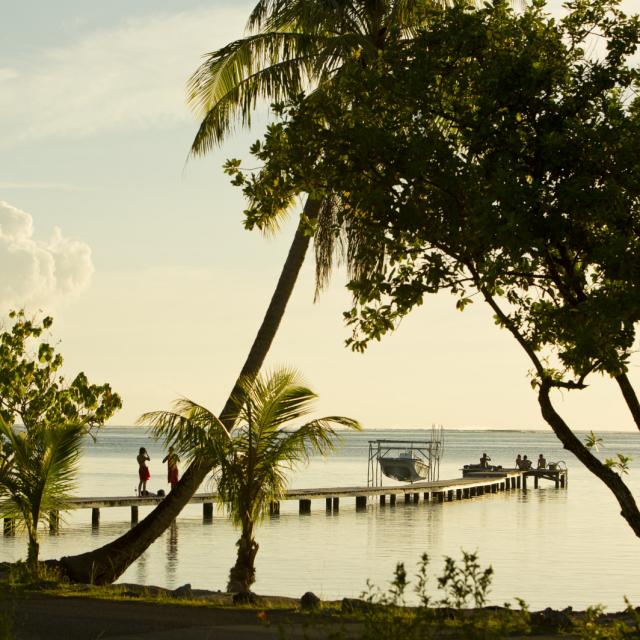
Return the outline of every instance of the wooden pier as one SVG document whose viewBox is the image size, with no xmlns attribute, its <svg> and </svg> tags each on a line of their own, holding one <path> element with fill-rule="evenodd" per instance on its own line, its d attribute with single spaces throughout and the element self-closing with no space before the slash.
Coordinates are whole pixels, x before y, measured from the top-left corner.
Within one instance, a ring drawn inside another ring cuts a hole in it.
<svg viewBox="0 0 640 640">
<path fill-rule="evenodd" d="M 298 501 L 300 515 L 311 514 L 312 500 L 325 500 L 325 513 L 338 513 L 341 500 L 354 499 L 356 511 L 365 510 L 370 500 L 378 501 L 380 506 L 395 505 L 399 500 L 404 503 L 433 502 L 438 503 L 471 499 L 490 494 L 522 490 L 526 492 L 528 478 L 534 478 L 534 487 L 538 488 L 540 479 L 552 480 L 557 488 L 566 488 L 568 484 L 568 470 L 532 470 L 526 471 L 505 469 L 501 471 L 492 471 L 472 473 L 463 478 L 390 486 L 366 486 L 292 489 L 287 492 L 283 500 Z M 124 496 L 120 497 L 80 497 L 72 499 L 70 503 L 72 509 L 91 509 L 91 520 L 94 527 L 99 526 L 101 508 L 130 507 L 131 524 L 138 523 L 139 507 L 152 507 L 162 502 L 165 496 Z M 189 504 L 203 504 L 203 522 L 211 522 L 213 518 L 213 506 L 216 499 L 216 493 L 203 493 L 192 496 Z M 53 512 L 50 516 L 50 530 L 56 531 L 60 521 L 59 514 Z M 4 519 L 4 535 L 11 535 L 15 530 L 12 520 Z M 272 503 L 270 511 L 272 516 L 277 516 L 281 510 L 278 502 Z"/>
</svg>

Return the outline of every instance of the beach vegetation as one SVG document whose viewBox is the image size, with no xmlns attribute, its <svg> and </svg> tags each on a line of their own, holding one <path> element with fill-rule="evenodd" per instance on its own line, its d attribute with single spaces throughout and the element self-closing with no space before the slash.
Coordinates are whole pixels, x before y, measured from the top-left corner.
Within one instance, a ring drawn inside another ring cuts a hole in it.
<svg viewBox="0 0 640 640">
<path fill-rule="evenodd" d="M 190 150 L 193 156 L 204 156 L 231 133 L 237 125 L 250 125 L 253 110 L 261 100 L 291 100 L 307 91 L 322 100 L 328 88 L 348 70 L 353 74 L 377 61 L 381 52 L 404 41 L 412 40 L 429 15 L 427 9 L 448 4 L 445 0 L 347 0 L 339 2 L 318 2 L 314 0 L 259 0 L 249 15 L 246 35 L 208 54 L 188 82 L 188 101 L 201 122 Z M 239 408 L 233 401 L 241 392 L 240 380 L 258 374 L 278 329 L 313 236 L 317 261 L 317 290 L 322 289 L 331 270 L 333 252 L 327 250 L 335 223 L 337 200 L 308 190 L 303 197 L 304 203 L 294 237 L 265 315 L 230 395 L 218 415 L 227 429 L 232 427 Z M 96 550 L 62 559 L 69 577 L 78 581 L 104 584 L 115 580 L 169 526 L 211 470 L 209 459 L 193 461 L 178 484 L 155 510 L 127 534 Z M 272 195 L 271 207 L 266 207 L 258 218 L 245 211 L 245 227 L 272 234 L 296 205 L 295 197 L 280 198 L 277 175 L 271 185 L 266 185 L 261 194 L 264 203 Z"/>
<path fill-rule="evenodd" d="M 59 513 L 68 508 L 68 500 L 74 487 L 82 441 L 85 436 L 84 425 L 78 424 L 46 425 L 38 422 L 27 430 L 11 427 L 0 416 L 0 437 L 3 441 L 0 456 L 0 517 L 25 527 L 28 537 L 27 566 L 37 576 L 39 551 L 38 528 L 40 522 L 59 518 Z"/>
<path fill-rule="evenodd" d="M 357 352 L 395 329 L 400 320 L 432 294 L 449 292 L 461 311 L 478 300 L 489 306 L 497 326 L 510 333 L 530 361 L 530 375 L 542 416 L 565 447 L 612 492 L 628 525 L 640 537 L 640 510 L 624 478 L 631 460 L 624 452 L 605 459 L 597 454 L 598 439 L 583 441 L 555 408 L 552 395 L 584 391 L 597 375 L 614 384 L 631 420 L 640 428 L 640 402 L 628 374 L 637 344 L 637 326 L 640 319 L 640 126 L 639 69 L 633 60 L 640 44 L 640 18 L 622 13 L 617 0 L 571 0 L 562 19 L 549 15 L 545 0 L 538 0 L 516 12 L 505 0 L 496 0 L 474 9 L 462 1 L 442 10 L 434 8 L 414 39 L 383 50 L 376 63 L 343 75 L 312 102 L 302 97 L 277 106 L 282 120 L 271 125 L 263 141 L 252 149 L 262 168 L 247 173 L 232 163 L 226 167 L 249 201 L 249 219 L 269 214 L 274 202 L 310 192 L 339 204 L 324 251 L 344 251 L 354 305 L 343 316 L 352 333 L 346 343 Z"/>
<path fill-rule="evenodd" d="M 110 385 L 90 385 L 85 374 L 81 373 L 68 385 L 59 370 L 64 360 L 52 345 L 41 339 L 53 322 L 48 316 L 40 322 L 28 319 L 23 311 L 9 313 L 14 325 L 0 334 L 0 517 L 25 529 L 28 536 L 27 566 L 33 573 L 38 574 L 38 526 L 42 522 L 58 521 L 61 512 L 68 508 L 68 500 L 75 483 L 82 442 L 88 434 L 92 434 L 122 405 L 119 396 L 111 391 Z"/>
<path fill-rule="evenodd" d="M 228 509 L 233 523 L 242 531 L 237 545 L 237 559 L 229 574 L 227 590 L 239 595 L 237 601 L 251 599 L 250 590 L 255 580 L 255 560 L 259 547 L 255 539 L 255 527 L 268 515 L 272 504 L 283 498 L 288 484 L 287 472 L 308 461 L 311 454 L 326 454 L 332 450 L 337 437 L 336 426 L 352 429 L 361 429 L 357 421 L 341 416 L 328 416 L 301 423 L 311 412 L 317 396 L 303 382 L 296 370 L 281 368 L 271 373 L 242 379 L 236 401 L 239 409 L 234 423 L 229 430 L 221 420 L 207 409 L 187 399 L 177 400 L 173 411 L 150 412 L 141 416 L 139 423 L 150 425 L 154 435 L 188 460 L 207 459 L 214 468 L 218 501 Z"/>
</svg>

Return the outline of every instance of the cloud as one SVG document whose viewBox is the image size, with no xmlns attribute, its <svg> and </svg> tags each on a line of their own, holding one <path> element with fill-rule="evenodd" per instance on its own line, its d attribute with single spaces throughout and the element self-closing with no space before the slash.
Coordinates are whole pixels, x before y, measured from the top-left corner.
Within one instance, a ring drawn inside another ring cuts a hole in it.
<svg viewBox="0 0 640 640">
<path fill-rule="evenodd" d="M 41 241 L 34 238 L 34 222 L 31 215 L 0 200 L 0 309 L 4 310 L 17 307 L 37 305 L 48 305 L 76 295 L 88 285 L 94 270 L 91 257 L 91 249 L 86 243 L 64 237 L 60 229 L 56 227 L 49 241 Z"/>
<path fill-rule="evenodd" d="M 24 141 L 51 138 L 86 136 L 105 131 L 164 127 L 192 119 L 185 100 L 185 85 L 188 77 L 196 68 L 205 52 L 213 50 L 242 34 L 247 11 L 245 5 L 234 8 L 203 9 L 175 14 L 163 14 L 128 20 L 115 28 L 95 30 L 66 46 L 42 51 L 27 59 L 17 60 L 0 69 L 0 147 L 8 148 Z"/>
</svg>

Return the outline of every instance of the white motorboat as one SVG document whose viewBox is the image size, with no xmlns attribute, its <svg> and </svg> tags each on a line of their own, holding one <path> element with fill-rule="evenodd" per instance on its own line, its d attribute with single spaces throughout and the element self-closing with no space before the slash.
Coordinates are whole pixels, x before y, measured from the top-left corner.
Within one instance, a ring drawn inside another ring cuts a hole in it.
<svg viewBox="0 0 640 640">
<path fill-rule="evenodd" d="M 382 473 L 386 476 L 399 481 L 408 482 L 413 482 L 427 478 L 429 473 L 429 465 L 424 461 L 415 456 L 411 451 L 399 452 L 398 457 L 379 457 L 378 460 Z"/>
</svg>

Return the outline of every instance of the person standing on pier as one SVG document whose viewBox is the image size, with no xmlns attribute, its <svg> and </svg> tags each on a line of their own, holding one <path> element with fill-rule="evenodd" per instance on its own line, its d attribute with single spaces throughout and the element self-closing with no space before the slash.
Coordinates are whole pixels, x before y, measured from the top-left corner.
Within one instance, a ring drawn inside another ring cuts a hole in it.
<svg viewBox="0 0 640 640">
<path fill-rule="evenodd" d="M 137 459 L 139 466 L 139 476 L 138 495 L 142 496 L 147 494 L 146 486 L 147 482 L 150 478 L 150 473 L 146 463 L 150 458 L 145 448 L 141 446 Z"/>
<path fill-rule="evenodd" d="M 547 462 L 542 453 L 539 456 L 537 464 L 537 469 L 546 469 L 547 465 Z"/>
<path fill-rule="evenodd" d="M 171 491 L 178 482 L 179 478 L 178 469 L 178 464 L 180 461 L 180 459 L 174 450 L 174 447 L 170 446 L 167 456 L 161 461 L 167 463 L 167 481 L 171 486 Z"/>
<path fill-rule="evenodd" d="M 487 469 L 489 465 L 488 464 L 488 463 L 491 459 L 487 454 L 485 451 L 480 459 L 480 467 L 483 469 Z"/>
</svg>

